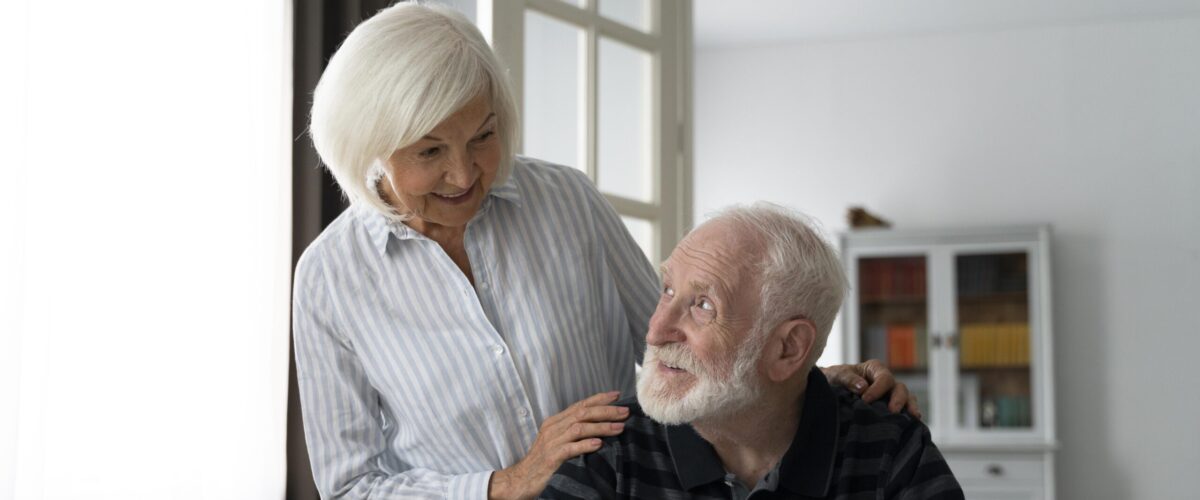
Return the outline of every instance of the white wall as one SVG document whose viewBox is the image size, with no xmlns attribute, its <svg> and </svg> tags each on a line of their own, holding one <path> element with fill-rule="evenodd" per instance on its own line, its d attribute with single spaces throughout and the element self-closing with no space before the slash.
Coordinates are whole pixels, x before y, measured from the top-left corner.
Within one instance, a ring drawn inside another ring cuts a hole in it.
<svg viewBox="0 0 1200 500">
<path fill-rule="evenodd" d="M 1052 223 L 1058 428 L 1062 447 L 1057 462 L 1060 499 L 1193 498 L 1194 478 L 1200 464 L 1199 401 L 1194 392 L 1200 347 L 1200 159 L 1200 18 L 1193 18 L 771 47 L 703 50 L 696 54 L 695 220 L 725 204 L 765 199 L 797 207 L 823 220 L 830 231 L 844 230 L 846 207 L 861 203 L 902 227 L 925 227 Z M 832 343 L 830 361 L 840 356 L 840 345 Z"/>
<path fill-rule="evenodd" d="M 291 1 L 226 0 L 191 3 L 136 0 L 51 2 L 23 0 L 0 2 L 0 151 L 5 153 L 0 165 L 0 500 L 119 499 L 232 500 L 282 499 L 285 495 L 291 238 Z"/>
</svg>

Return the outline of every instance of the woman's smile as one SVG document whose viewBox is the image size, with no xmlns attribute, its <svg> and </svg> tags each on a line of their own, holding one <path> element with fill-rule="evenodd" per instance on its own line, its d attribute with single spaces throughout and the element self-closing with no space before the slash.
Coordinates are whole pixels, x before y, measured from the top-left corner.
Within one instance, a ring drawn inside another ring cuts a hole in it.
<svg viewBox="0 0 1200 500">
<path fill-rule="evenodd" d="M 430 194 L 437 200 L 442 203 L 453 205 L 458 205 L 466 203 L 472 199 L 475 192 L 477 191 L 479 183 L 477 181 L 468 188 L 464 190 L 455 192 L 439 193 L 435 192 Z"/>
</svg>

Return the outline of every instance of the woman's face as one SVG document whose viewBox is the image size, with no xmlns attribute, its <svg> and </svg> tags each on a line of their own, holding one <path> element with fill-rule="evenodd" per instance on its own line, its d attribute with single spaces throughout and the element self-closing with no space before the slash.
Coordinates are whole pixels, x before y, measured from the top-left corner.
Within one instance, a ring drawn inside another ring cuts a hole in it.
<svg viewBox="0 0 1200 500">
<path fill-rule="evenodd" d="M 463 228 L 479 209 L 495 178 L 501 156 L 501 144 L 497 128 L 497 121 L 488 96 L 482 93 L 439 124 L 423 138 L 408 146 L 395 151 L 387 160 L 388 175 L 381 181 L 385 199 L 403 213 L 413 214 L 408 225 L 425 234 L 439 226 L 450 228 Z"/>
</svg>

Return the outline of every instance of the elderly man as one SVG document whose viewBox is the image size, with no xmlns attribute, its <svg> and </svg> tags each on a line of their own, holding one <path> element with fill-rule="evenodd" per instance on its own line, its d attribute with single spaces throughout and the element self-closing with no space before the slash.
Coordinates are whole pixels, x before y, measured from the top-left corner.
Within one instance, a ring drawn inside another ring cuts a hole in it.
<svg viewBox="0 0 1200 500">
<path fill-rule="evenodd" d="M 758 204 L 750 208 L 730 208 L 686 236 L 662 267 L 662 292 L 647 335 L 648 346 L 639 380 L 637 401 L 627 402 L 631 415 L 621 436 L 605 438 L 601 450 L 566 462 L 551 480 L 543 498 L 963 498 L 963 492 L 930 437 L 929 429 L 911 415 L 890 413 L 881 403 L 869 404 L 843 389 L 833 389 L 815 367 L 848 287 L 836 253 L 803 218 L 777 206 Z"/>
</svg>

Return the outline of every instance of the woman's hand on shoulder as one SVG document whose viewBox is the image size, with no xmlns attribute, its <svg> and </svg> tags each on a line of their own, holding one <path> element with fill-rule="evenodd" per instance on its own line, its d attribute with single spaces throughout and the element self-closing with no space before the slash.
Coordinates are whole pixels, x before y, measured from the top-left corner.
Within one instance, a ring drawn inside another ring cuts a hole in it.
<svg viewBox="0 0 1200 500">
<path fill-rule="evenodd" d="M 535 498 L 544 489 L 550 478 L 563 462 L 576 456 L 598 450 L 601 446 L 601 437 L 618 435 L 624 430 L 624 422 L 629 416 L 629 408 L 610 405 L 619 398 L 619 392 L 607 392 L 597 394 L 575 403 L 561 412 L 546 419 L 541 426 L 535 442 L 525 457 L 514 466 L 494 472 L 488 489 L 488 498 L 494 500 Z"/>
<path fill-rule="evenodd" d="M 881 361 L 872 359 L 855 365 L 838 365 L 820 368 L 832 385 L 842 386 L 855 393 L 860 395 L 865 402 L 873 402 L 891 392 L 888 407 L 890 411 L 897 413 L 904 409 L 910 414 L 919 419 L 923 418 L 915 395 L 911 394 L 904 383 L 897 380 L 889 369 Z"/>
</svg>

